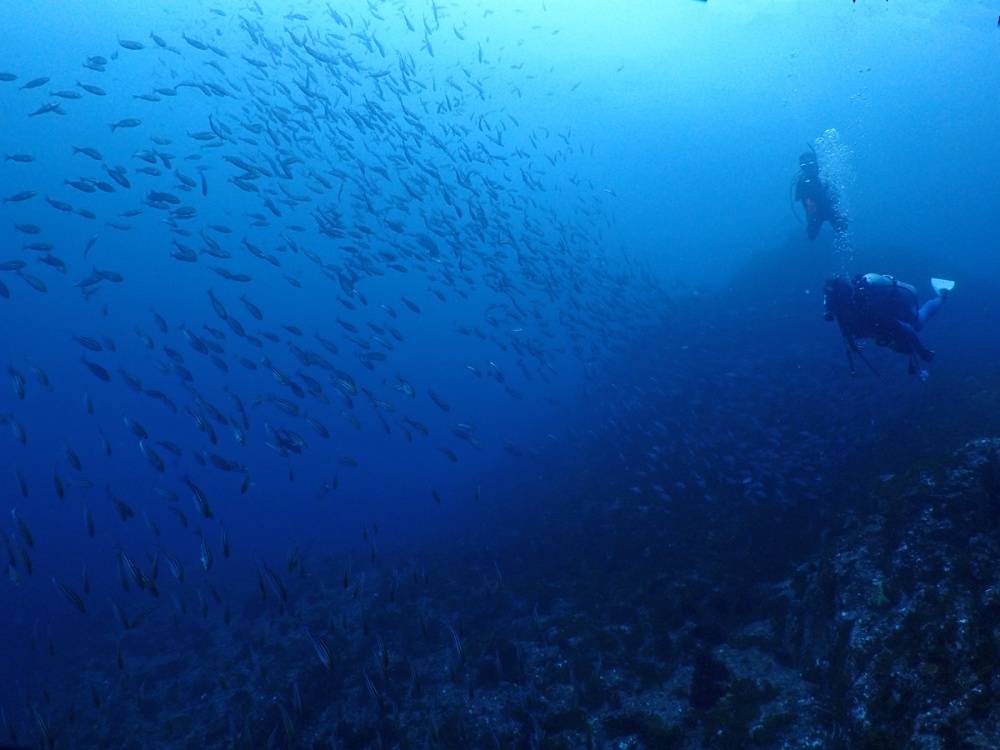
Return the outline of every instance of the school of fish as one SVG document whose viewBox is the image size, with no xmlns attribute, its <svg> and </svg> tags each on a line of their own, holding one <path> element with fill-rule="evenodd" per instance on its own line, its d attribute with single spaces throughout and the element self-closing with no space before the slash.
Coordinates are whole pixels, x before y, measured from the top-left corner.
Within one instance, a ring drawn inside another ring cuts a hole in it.
<svg viewBox="0 0 1000 750">
<path fill-rule="evenodd" d="M 469 456 L 541 461 L 546 447 L 534 436 L 490 427 L 502 412 L 523 413 L 614 387 L 600 381 L 607 362 L 670 302 L 643 264 L 605 240 L 614 220 L 608 194 L 585 177 L 590 147 L 578 142 L 569 123 L 561 131 L 523 119 L 520 90 L 537 84 L 510 48 L 468 36 L 460 7 L 380 2 L 285 13 L 253 1 L 236 10 L 211 9 L 142 38 L 113 38 L 73 71 L 45 70 L 44 60 L 0 60 L 0 92 L 8 115 L 39 131 L 37 147 L 4 152 L 0 228 L 0 303 L 17 312 L 20 330 L 39 320 L 38 350 L 5 349 L 8 390 L 2 402 L 3 497 L 10 509 L 0 535 L 5 599 L 58 596 L 67 617 L 97 618 L 110 635 L 78 656 L 90 674 L 119 674 L 118 685 L 87 677 L 66 692 L 90 694 L 68 714 L 50 694 L 60 687 L 29 679 L 21 706 L 5 706 L 2 731 L 13 743 L 28 736 L 44 747 L 72 746 L 88 721 L 98 740 L 116 735 L 107 705 L 129 694 L 128 728 L 151 710 L 153 681 L 139 666 L 150 650 L 197 649 L 208 625 L 245 619 L 254 633 L 203 670 L 226 695 L 253 677 L 283 696 L 232 706 L 214 721 L 218 746 L 277 746 L 299 746 L 296 734 L 319 701 L 317 678 L 280 667 L 306 648 L 342 693 L 366 693 L 376 715 L 399 715 L 403 681 L 419 695 L 420 673 L 402 635 L 383 636 L 398 591 L 427 584 L 423 566 L 379 565 L 375 522 L 365 526 L 366 564 L 335 549 L 326 551 L 345 568 L 331 577 L 309 576 L 295 540 L 283 565 L 243 550 L 253 561 L 242 594 L 213 577 L 231 553 L 229 519 L 244 501 L 281 513 L 280 502 L 329 500 L 374 455 L 421 451 L 422 470 L 441 479 L 414 483 L 411 502 L 439 509 L 453 496 L 480 498 L 481 482 L 451 478 Z M 438 631 L 456 685 L 466 684 L 462 624 L 436 620 L 414 603 L 423 636 Z M 34 519 L 56 511 L 69 519 L 60 550 L 49 548 Z M 164 710 L 136 733 L 176 738 L 189 721 Z M 174 643 L 151 643 L 138 636 L 156 622 L 173 623 Z M 73 404 L 65 437 L 36 430 L 40 419 L 59 423 L 64 403 Z M 59 553 L 79 575 L 50 570 L 37 559 Z M 452 396 L 458 381 L 482 394 L 478 401 Z M 46 628 L 34 623 L 24 637 L 35 649 Z M 499 569 L 486 588 L 503 589 Z M 313 685 L 304 707 L 299 683 Z"/>
</svg>

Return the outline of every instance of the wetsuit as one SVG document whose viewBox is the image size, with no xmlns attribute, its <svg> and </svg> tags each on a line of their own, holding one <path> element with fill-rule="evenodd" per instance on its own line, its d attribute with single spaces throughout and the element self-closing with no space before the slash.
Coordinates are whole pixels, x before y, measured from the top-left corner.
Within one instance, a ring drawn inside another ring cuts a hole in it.
<svg viewBox="0 0 1000 750">
<path fill-rule="evenodd" d="M 944 298 L 939 296 L 931 298 L 918 309 L 916 291 L 911 285 L 899 282 L 892 277 L 878 274 L 868 274 L 856 278 L 852 285 L 853 291 L 849 299 L 839 303 L 833 312 L 844 336 L 854 350 L 858 339 L 871 338 L 880 346 L 886 346 L 899 353 L 918 356 L 925 361 L 931 361 L 934 353 L 925 346 L 918 333 L 944 302 Z"/>
<path fill-rule="evenodd" d="M 831 196 L 827 184 L 819 178 L 818 170 L 812 171 L 803 170 L 800 174 L 796 183 L 795 200 L 801 202 L 805 210 L 807 222 L 807 236 L 809 240 L 814 240 L 818 235 L 823 221 L 828 221 L 837 232 L 845 231 L 848 222 L 837 210 L 837 200 Z"/>
</svg>

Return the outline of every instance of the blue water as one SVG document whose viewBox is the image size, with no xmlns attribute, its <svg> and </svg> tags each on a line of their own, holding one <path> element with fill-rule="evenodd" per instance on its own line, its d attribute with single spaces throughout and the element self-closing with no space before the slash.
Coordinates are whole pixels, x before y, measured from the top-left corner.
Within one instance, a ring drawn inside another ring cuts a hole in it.
<svg viewBox="0 0 1000 750">
<path fill-rule="evenodd" d="M 947 386 L 989 381 L 993 342 L 968 333 L 988 317 L 1000 218 L 995 8 L 986 3 L 789 2 L 777 4 L 682 0 L 585 6 L 567 1 L 506 4 L 362 3 L 336 5 L 337 21 L 324 3 L 181 3 L 83 7 L 17 0 L 5 6 L 0 92 L 3 154 L 34 157 L 0 163 L 0 262 L 21 259 L 43 292 L 13 271 L 2 272 L 3 357 L 12 384 L 0 397 L 0 494 L 8 575 L 0 586 L 1 704 L 21 739 L 37 743 L 36 710 L 65 747 L 90 713 L 92 684 L 110 705 L 133 707 L 138 684 L 162 702 L 178 672 L 203 675 L 210 666 L 241 682 L 252 666 L 245 647 L 270 615 L 296 649 L 273 657 L 294 673 L 318 666 L 297 615 L 355 662 L 345 683 L 358 688 L 372 635 L 309 617 L 309 603 L 339 585 L 347 560 L 370 581 L 368 610 L 380 616 L 393 569 L 407 580 L 434 558 L 450 604 L 422 603 L 436 622 L 462 619 L 462 592 L 482 587 L 492 538 L 510 555 L 524 532 L 527 560 L 501 557 L 496 569 L 521 566 L 525 580 L 547 577 L 539 544 L 586 556 L 573 542 L 532 537 L 541 517 L 569 527 L 579 503 L 700 503 L 718 487 L 762 486 L 785 507 L 858 446 L 859 432 L 939 416 Z M 837 333 L 820 319 L 820 292 L 825 275 L 870 271 L 907 275 L 926 297 L 929 274 L 958 276 L 956 298 L 926 334 L 939 355 L 929 384 L 917 384 L 887 352 L 875 353 L 886 378 L 849 381 Z M 809 144 L 840 191 L 851 231 L 808 243 L 787 196 L 798 155 Z M 933 436 L 893 443 L 889 469 L 926 454 L 939 435 L 962 436 L 981 427 L 952 419 Z M 147 739 L 164 736 L 165 715 L 147 705 L 121 719 Z M 121 582 L 121 552 L 157 581 L 158 596 Z M 283 607 L 256 583 L 265 564 L 295 589 Z M 140 423 L 165 469 L 147 460 L 125 418 Z M 293 431 L 305 442 L 284 456 L 269 429 Z M 124 631 L 111 602 L 130 616 L 156 608 L 135 630 Z M 213 519 L 200 515 L 185 476 L 207 495 Z M 218 349 L 218 364 L 192 346 L 181 327 Z M 403 627 L 382 623 L 398 648 L 415 652 Z M 199 697 L 179 692 L 174 710 L 198 715 Z M 240 725 L 262 718 L 216 696 Z M 52 584 L 53 577 L 83 597 L 83 615 Z M 962 309 L 961 288 L 980 290 L 984 307 Z M 586 533 L 596 549 L 620 532 L 596 527 Z M 255 345 L 212 309 L 212 292 Z M 209 666 L 210 645 L 244 649 Z M 185 581 L 171 577 L 163 552 L 183 563 Z M 186 384 L 164 347 L 178 352 L 192 380 Z M 225 606 L 246 629 L 238 637 L 222 620 Z M 781 435 L 762 462 L 759 435 Z M 178 261 L 176 242 L 194 249 L 196 262 Z M 156 665 L 177 644 L 180 667 Z M 136 513 L 123 523 L 109 492 Z M 322 356 L 325 365 L 299 360 L 293 347 Z M 131 187 L 118 185 L 105 168 L 123 168 Z M 217 469 L 210 454 L 241 465 L 235 472 Z M 110 373 L 106 383 L 87 368 L 83 356 Z M 210 570 L 200 561 L 202 537 L 214 556 Z M 103 351 L 88 351 L 73 336 L 93 338 Z M 113 726 L 101 724 L 107 742 L 122 743 Z M 230 257 L 211 257 L 208 236 Z M 175 196 L 159 205 L 150 190 Z M 254 319 L 241 295 L 264 313 Z M 277 261 L 253 257 L 248 243 Z M 303 568 L 287 563 L 298 548 Z"/>
</svg>

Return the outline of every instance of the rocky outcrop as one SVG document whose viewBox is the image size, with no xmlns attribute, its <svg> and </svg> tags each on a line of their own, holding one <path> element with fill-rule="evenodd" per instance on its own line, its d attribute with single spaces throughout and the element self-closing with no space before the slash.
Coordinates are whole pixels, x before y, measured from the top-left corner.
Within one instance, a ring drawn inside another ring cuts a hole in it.
<svg viewBox="0 0 1000 750">
<path fill-rule="evenodd" d="M 866 508 L 815 561 L 800 567 L 791 581 L 774 595 L 772 627 L 786 652 L 822 690 L 833 734 L 854 748 L 996 747 L 996 728 L 1000 723 L 1000 641 L 1000 439 L 968 442 L 947 464 L 919 470 L 907 477 L 886 477 Z"/>
</svg>

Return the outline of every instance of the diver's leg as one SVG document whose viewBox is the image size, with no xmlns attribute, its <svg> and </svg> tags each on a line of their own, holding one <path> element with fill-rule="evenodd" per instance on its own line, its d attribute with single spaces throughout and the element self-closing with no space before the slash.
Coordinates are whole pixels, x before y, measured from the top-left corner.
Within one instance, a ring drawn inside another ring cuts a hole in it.
<svg viewBox="0 0 1000 750">
<path fill-rule="evenodd" d="M 896 329 L 898 340 L 908 345 L 899 349 L 916 353 L 921 359 L 928 362 L 932 360 L 934 356 L 934 352 L 925 346 L 914 327 L 901 321 L 897 321 Z"/>
<path fill-rule="evenodd" d="M 945 297 L 941 296 L 935 296 L 923 304 L 918 313 L 913 327 L 919 332 L 928 320 L 936 314 L 945 301 Z"/>
</svg>

